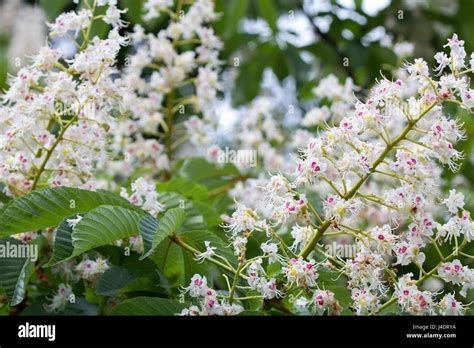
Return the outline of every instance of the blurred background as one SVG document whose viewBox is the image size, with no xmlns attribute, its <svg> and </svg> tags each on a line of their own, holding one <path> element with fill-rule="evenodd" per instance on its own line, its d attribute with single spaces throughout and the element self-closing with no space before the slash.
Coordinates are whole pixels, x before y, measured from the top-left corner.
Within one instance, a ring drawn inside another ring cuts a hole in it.
<svg viewBox="0 0 474 348">
<path fill-rule="evenodd" d="M 270 68 L 280 81 L 290 77 L 295 81 L 298 100 L 312 97 L 310 92 L 319 79 L 331 72 L 341 77 L 350 76 L 358 86 L 367 86 L 384 71 L 397 64 L 397 56 L 393 49 L 396 44 L 405 41 L 414 44 L 414 54 L 429 60 L 454 32 L 466 41 L 466 50 L 472 53 L 474 42 L 474 23 L 471 19 L 474 8 L 474 2 L 469 0 L 258 0 L 216 0 L 216 8 L 222 15 L 215 25 L 215 29 L 226 45 L 221 58 L 230 65 L 239 64 L 239 73 L 233 90 L 233 103 L 237 105 L 249 102 L 259 93 L 260 83 L 266 69 Z M 26 63 L 24 56 L 33 54 L 45 41 L 47 33 L 46 21 L 52 21 L 61 12 L 76 9 L 72 0 L 0 0 L 0 86 L 4 89 L 6 75 Z M 150 31 L 158 31 L 166 25 L 166 15 L 150 23 L 144 23 L 141 17 L 144 0 L 119 0 L 120 7 L 129 9 L 125 16 L 132 24 L 125 30 L 130 30 L 137 22 Z M 97 25 L 94 33 L 104 36 L 108 30 L 105 25 Z M 343 64 L 345 57 L 347 64 Z"/>
<path fill-rule="evenodd" d="M 270 94 L 274 104 L 279 104 L 281 124 L 290 131 L 296 129 L 303 115 L 316 102 L 312 89 L 330 73 L 337 75 L 342 84 L 348 76 L 361 88 L 358 97 L 363 97 L 365 88 L 370 87 L 381 74 L 390 78 L 397 67 L 405 61 L 421 56 L 433 66 L 433 56 L 446 43 L 446 39 L 456 33 L 464 40 L 467 52 L 474 51 L 474 22 L 471 17 L 474 12 L 474 0 L 464 0 L 215 0 L 216 7 L 221 16 L 213 26 L 225 45 L 220 57 L 224 63 L 225 97 L 220 116 L 225 124 L 235 124 L 239 116 L 238 108 L 249 104 L 258 96 Z M 52 22 L 59 13 L 75 9 L 77 5 L 71 0 L 0 0 L 0 87 L 3 91 L 7 85 L 7 73 L 13 73 L 28 62 L 27 56 L 32 55 L 46 42 L 47 30 L 46 21 Z M 456 177 L 457 182 L 450 182 L 450 173 L 446 172 L 448 185 L 464 188 L 469 206 L 474 209 L 474 197 L 471 193 L 474 180 L 473 152 L 474 136 L 470 136 L 470 140 L 460 144 L 468 159 L 461 169 L 463 176 Z M 144 0 L 118 0 L 120 8 L 129 8 L 125 17 L 131 24 L 123 30 L 131 31 L 136 24 L 143 25 L 148 32 L 156 32 L 166 27 L 167 19 L 165 15 L 151 22 L 144 22 L 142 17 Z M 474 123 L 464 110 L 454 107 L 448 111 L 459 115 L 466 123 L 469 135 L 474 135 Z M 75 47 L 70 41 L 65 40 L 52 42 L 69 56 L 75 55 Z M 103 22 L 98 21 L 92 31 L 103 38 L 109 29 Z M 124 52 L 120 64 L 124 64 Z"/>
</svg>

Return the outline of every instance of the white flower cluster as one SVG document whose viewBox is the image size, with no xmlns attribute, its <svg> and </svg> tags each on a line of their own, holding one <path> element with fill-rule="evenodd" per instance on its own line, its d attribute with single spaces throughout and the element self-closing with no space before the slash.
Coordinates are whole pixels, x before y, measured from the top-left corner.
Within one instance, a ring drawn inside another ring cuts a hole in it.
<svg viewBox="0 0 474 348">
<path fill-rule="evenodd" d="M 459 260 L 465 246 L 474 239 L 474 224 L 461 192 L 451 189 L 447 197 L 442 196 L 444 168 L 456 171 L 464 154 L 455 148 L 458 142 L 466 139 L 462 123 L 446 114 L 444 104 L 454 104 L 469 111 L 474 107 L 474 94 L 469 76 L 474 71 L 474 54 L 468 57 L 462 41 L 455 33 L 445 46 L 447 52 L 438 52 L 434 57 L 437 64 L 432 75 L 425 59 L 418 59 L 396 72 L 393 81 L 383 77 L 368 93 L 365 101 L 356 100 L 353 95 L 358 89 L 349 78 L 341 84 L 333 74 L 325 77 L 313 91 L 320 105 L 310 109 L 301 120 L 302 129 L 292 132 L 288 140 L 274 98 L 259 96 L 245 109 L 234 140 L 242 149 L 259 151 L 261 165 L 276 174 L 237 184 L 231 193 L 236 199 L 235 211 L 225 219 L 230 245 L 238 259 L 238 268 L 234 269 L 207 240 L 204 244 L 205 251 L 195 254 L 197 262 L 210 261 L 222 265 L 236 277 L 228 295 L 211 289 L 205 277 L 196 274 L 181 294 L 190 296 L 193 302 L 181 315 L 233 315 L 243 311 L 241 289 L 250 289 L 248 298 L 257 298 L 286 311 L 305 309 L 318 314 L 340 315 L 342 308 L 333 292 L 319 287 L 320 275 L 329 269 L 341 273 L 351 293 L 354 312 L 359 315 L 376 313 L 397 302 L 402 311 L 411 314 L 463 315 L 466 307 L 453 293 L 443 294 L 419 290 L 423 283 L 435 275 L 459 289 L 463 298 L 474 285 L 474 271 Z M 86 0 L 80 10 L 63 13 L 48 25 L 50 38 L 68 40 L 77 50 L 71 57 L 49 43 L 34 56 L 30 65 L 22 68 L 11 78 L 0 109 L 0 182 L 9 196 L 21 196 L 39 187 L 65 185 L 98 189 L 103 183 L 93 175 L 98 168 L 110 175 L 128 179 L 139 171 L 169 177 L 175 150 L 188 140 L 195 147 L 207 147 L 207 158 L 216 161 L 223 151 L 218 145 L 211 146 L 218 124 L 217 97 L 223 86 L 219 77 L 221 43 L 209 24 L 217 18 L 212 0 L 198 0 L 175 5 L 172 0 L 147 0 L 144 5 L 148 21 L 166 13 L 170 20 L 169 25 L 155 35 L 136 24 L 130 38 L 120 36 L 120 30 L 126 26 L 116 0 L 96 0 L 92 5 Z M 164 210 L 154 184 L 144 175 L 131 183 L 131 193 L 122 187 L 121 196 L 155 216 Z M 94 281 L 110 267 L 100 256 L 97 260 L 68 261 L 52 269 L 69 281 Z M 335 240 L 357 245 L 357 252 L 344 260 L 323 251 L 323 246 Z M 70 286 L 61 284 L 48 309 L 52 311 L 63 310 L 72 291 Z M 134 54 L 126 58 L 124 71 L 117 77 L 116 61 L 121 48 L 131 43 Z M 98 19 L 112 27 L 106 39 L 91 36 L 92 26 Z M 247 258 L 247 246 L 251 237 L 257 238 L 262 254 Z M 411 55 L 414 47 L 400 42 L 392 47 L 399 57 Z M 438 265 L 428 271 L 425 252 L 429 249 L 440 259 Z M 143 253 L 143 242 L 139 236 L 129 237 L 129 247 Z M 289 150 L 299 149 L 294 160 L 288 160 L 273 144 Z M 417 279 L 410 273 L 399 273 L 401 266 L 421 271 Z M 79 215 L 66 221 L 73 229 L 83 218 Z M 25 242 L 35 238 L 35 232 L 16 236 Z M 296 295 L 291 309 L 280 299 Z M 193 105 L 192 117 L 186 117 L 188 105 Z M 97 15 L 97 7 L 106 7 L 103 15 Z M 129 117 L 117 117 L 126 109 Z M 110 153 L 117 157 L 115 161 L 107 160 Z M 239 287 L 239 276 L 247 283 Z"/>
<path fill-rule="evenodd" d="M 262 259 L 257 259 L 248 266 L 247 271 L 248 278 L 247 282 L 251 289 L 256 291 L 260 293 L 264 299 L 271 299 L 281 297 L 282 295 L 281 291 L 277 289 L 276 279 L 273 278 L 267 279 L 267 276 L 262 266 Z"/>
<path fill-rule="evenodd" d="M 266 96 L 260 96 L 253 100 L 248 106 L 243 108 L 240 114 L 238 129 L 236 133 L 234 141 L 237 148 L 244 150 L 252 150 L 257 152 L 259 156 L 258 160 L 261 162 L 262 166 L 271 171 L 275 171 L 284 166 L 284 157 L 273 144 L 279 144 L 283 145 L 285 139 L 281 125 L 281 121 L 275 115 L 279 109 L 275 104 L 274 97 Z M 249 169 L 249 163 L 239 166 L 243 169 Z"/>
<path fill-rule="evenodd" d="M 412 279 L 413 274 L 409 273 L 402 276 L 399 280 L 396 294 L 398 298 L 398 302 L 404 312 L 414 315 L 433 315 L 437 312 L 442 315 L 463 315 L 467 306 L 463 304 L 455 299 L 454 294 L 447 294 L 436 304 L 433 299 L 433 294 L 428 291 L 419 291 L 415 283 Z M 449 269 L 448 265 L 444 266 Z"/>
<path fill-rule="evenodd" d="M 112 149 L 121 159 L 108 164 L 109 173 L 124 176 L 130 176 L 138 165 L 156 173 L 169 170 L 173 153 L 176 149 L 175 136 L 179 134 L 184 137 L 186 128 L 192 141 L 199 133 L 199 119 L 195 116 L 182 119 L 187 105 L 193 105 L 193 112 L 201 112 L 205 118 L 210 114 L 218 91 L 221 87 L 218 77 L 219 67 L 221 63 L 218 57 L 222 44 L 208 24 L 217 18 L 212 0 L 199 0 L 193 2 L 190 7 L 171 9 L 174 1 L 147 1 L 145 5 L 147 12 L 145 19 L 156 18 L 162 12 L 166 12 L 170 19 L 168 27 L 155 34 L 145 32 L 144 28 L 136 24 L 132 36 L 135 53 L 127 57 L 125 70 L 120 78 L 120 83 L 126 91 L 121 95 L 124 105 L 130 113 L 130 118 L 123 119 L 118 125 L 119 131 L 114 134 Z M 193 86 L 193 92 L 185 95 L 181 94 L 182 88 Z M 181 117 L 180 129 L 174 126 L 176 117 Z"/>
<path fill-rule="evenodd" d="M 277 290 L 288 294 L 293 287 L 311 290 L 317 283 L 316 263 L 313 259 L 322 249 L 320 244 L 344 237 L 357 245 L 357 253 L 344 261 L 322 252 L 329 265 L 348 278 L 348 288 L 352 290 L 353 308 L 358 315 L 376 313 L 397 300 L 402 310 L 411 314 L 463 314 L 465 306 L 449 293 L 437 302 L 437 294 L 418 290 L 417 286 L 437 271 L 445 281 L 461 287 L 463 297 L 473 286 L 472 271 L 457 260 L 452 265 L 448 262 L 474 238 L 474 225 L 469 212 L 464 209 L 464 195 L 452 189 L 446 198 L 441 193 L 443 166 L 455 171 L 464 155 L 455 148 L 456 142 L 466 139 L 461 124 L 444 113 L 443 104 L 454 103 L 468 110 L 473 106 L 468 75 L 474 67 L 465 63 L 464 42 L 455 35 L 448 40 L 449 54 L 439 53 L 435 58 L 439 65 L 435 70 L 440 78 L 431 76 L 426 62 L 420 58 L 405 66 L 405 78 L 393 81 L 383 78 L 371 90 L 365 102 L 357 101 L 351 107 L 352 93 L 355 89 L 349 81 L 343 87 L 331 76 L 316 90 L 320 97 L 343 102 L 344 108 L 339 123 L 331 127 L 321 127 L 319 137 L 310 139 L 301 150 L 293 172 L 271 176 L 265 185 L 260 202 L 250 202 L 251 209 L 239 202 L 227 225 L 237 252 L 241 257 L 245 254 L 245 246 L 253 231 L 261 231 L 278 247 L 279 259 L 282 264 L 280 273 L 271 275 L 277 280 Z M 430 271 L 425 269 L 425 248 L 432 248 L 443 262 Z M 251 271 L 252 289 L 258 289 L 259 279 L 266 274 L 262 263 L 253 261 Z M 397 266 L 413 266 L 420 270 L 420 277 L 414 280 L 410 274 L 397 274 Z M 307 190 L 314 191 L 322 200 L 317 210 L 306 196 Z M 292 237 L 292 246 L 287 246 L 282 237 L 286 230 Z M 447 256 L 441 250 L 442 244 L 450 244 L 453 252 Z M 305 297 L 295 302 L 295 307 L 305 307 Z M 235 191 L 241 194 L 246 192 L 245 183 Z M 446 217 L 446 210 L 450 215 L 445 223 L 437 222 Z M 326 109 L 330 115 L 337 115 L 337 110 Z M 408 85 L 411 91 L 408 95 L 406 89 Z"/>
<path fill-rule="evenodd" d="M 286 277 L 289 284 L 295 284 L 299 287 L 311 287 L 316 285 L 316 280 L 319 276 L 316 270 L 315 266 L 315 262 L 312 258 L 309 262 L 300 257 L 298 258 L 293 258 L 289 260 L 289 264 L 282 269 L 282 270 Z"/>
<path fill-rule="evenodd" d="M 143 209 L 147 211 L 151 214 L 155 216 L 160 212 L 163 211 L 164 207 L 158 200 L 158 195 L 155 184 L 149 183 L 144 177 L 140 177 L 131 184 L 132 194 L 130 195 L 128 194 L 126 189 L 124 188 L 121 189 L 121 196 L 129 200 L 133 204 L 139 206 Z"/>
<path fill-rule="evenodd" d="M 38 6 L 32 6 L 16 0 L 4 0 L 0 6 L 0 21 L 2 25 L 0 29 L 0 33 L 9 38 L 8 56 L 9 60 L 8 70 L 13 71 L 18 71 L 27 61 L 26 57 L 36 54 L 44 43 L 47 33 L 47 28 L 45 24 L 46 17 L 44 11 Z"/>
<path fill-rule="evenodd" d="M 438 270 L 438 274 L 447 282 L 451 282 L 455 285 L 462 285 L 462 290 L 461 288 L 460 294 L 465 297 L 467 294 L 467 290 L 474 288 L 474 270 L 466 266 L 463 266 L 459 260 L 454 260 L 454 261 L 442 264 Z"/>
<path fill-rule="evenodd" d="M 305 142 L 309 135 L 308 130 L 297 128 L 294 120 L 299 119 L 300 110 L 297 106 L 297 100 L 293 97 L 296 93 L 296 87 L 289 83 L 280 83 L 275 75 L 266 69 L 263 75 L 260 94 L 248 104 L 242 106 L 236 109 L 231 107 L 229 94 L 225 94 L 223 99 L 217 99 L 215 108 L 202 119 L 194 118 L 187 122 L 188 133 L 190 137 L 190 141 L 198 151 L 194 151 L 199 155 L 204 154 L 209 162 L 222 164 L 226 149 L 251 153 L 256 154 L 253 159 L 230 161 L 243 173 L 250 172 L 257 165 L 263 167 L 272 172 L 276 172 L 280 170 L 289 170 L 291 161 L 289 161 L 288 154 L 294 151 Z M 238 121 L 232 124 L 232 128 L 228 130 L 229 125 L 223 125 L 222 115 L 228 113 Z M 229 90 L 234 82 L 232 72 L 223 77 L 223 83 Z M 226 148 L 222 148 L 225 143 Z"/>
<path fill-rule="evenodd" d="M 54 313 L 59 312 L 64 310 L 66 306 L 70 301 L 71 297 L 73 294 L 71 286 L 67 284 L 61 283 L 58 287 L 57 291 L 50 300 L 49 304 L 45 305 L 45 309 L 49 312 L 53 312 Z"/>
<path fill-rule="evenodd" d="M 317 98 L 329 100 L 331 102 L 330 106 L 312 107 L 305 115 L 301 123 L 304 127 L 323 126 L 331 119 L 333 121 L 339 121 L 346 113 L 350 111 L 352 105 L 355 99 L 354 94 L 356 87 L 353 83 L 352 79 L 348 78 L 345 80 L 344 84 L 341 84 L 336 76 L 331 74 L 320 80 L 318 86 L 313 89 L 313 93 Z"/>
<path fill-rule="evenodd" d="M 94 259 L 84 256 L 80 262 L 75 259 L 66 260 L 57 264 L 52 267 L 52 273 L 61 278 L 62 280 L 71 284 L 76 283 L 82 279 L 87 281 L 93 283 L 106 271 L 110 268 L 108 261 L 100 256 L 98 256 Z"/>
<path fill-rule="evenodd" d="M 93 16 L 94 8 L 89 8 L 76 12 L 71 12 L 60 15 L 53 24 L 49 24 L 51 37 L 66 37 L 77 46 L 77 52 L 72 59 L 67 59 L 59 50 L 51 48 L 49 44 L 41 48 L 38 54 L 32 58 L 32 64 L 19 70 L 16 76 L 10 78 L 9 83 L 10 87 L 3 96 L 3 104 L 0 110 L 0 182 L 5 183 L 10 195 L 22 195 L 41 185 L 66 185 L 88 187 L 97 187 L 92 175 L 97 163 L 106 161 L 107 136 L 115 121 L 111 116 L 114 110 L 119 110 L 122 90 L 113 79 L 115 60 L 121 46 L 127 44 L 127 40 L 119 35 L 118 29 L 113 28 L 106 39 L 91 38 L 89 32 L 94 20 Z M 113 7 L 115 2 L 111 1 L 109 7 Z"/>
<path fill-rule="evenodd" d="M 185 294 L 189 294 L 190 297 L 198 302 L 198 305 L 192 305 L 181 312 L 180 315 L 184 316 L 209 315 L 236 315 L 243 311 L 243 307 L 235 303 L 231 304 L 225 299 L 219 299 L 218 293 L 214 290 L 208 287 L 206 278 L 196 274 L 191 279 L 189 286 L 183 289 L 181 294 L 183 298 Z"/>
<path fill-rule="evenodd" d="M 110 268 L 107 261 L 101 257 L 97 257 L 94 261 L 86 258 L 78 264 L 75 268 L 75 270 L 81 278 L 91 282 L 94 282 L 98 277 L 98 276 L 102 274 Z"/>
<path fill-rule="evenodd" d="M 334 293 L 329 290 L 318 290 L 314 292 L 313 297 L 314 308 L 318 314 L 322 314 L 326 312 L 330 315 L 338 315 L 342 312 L 342 308 L 336 298 Z"/>
</svg>

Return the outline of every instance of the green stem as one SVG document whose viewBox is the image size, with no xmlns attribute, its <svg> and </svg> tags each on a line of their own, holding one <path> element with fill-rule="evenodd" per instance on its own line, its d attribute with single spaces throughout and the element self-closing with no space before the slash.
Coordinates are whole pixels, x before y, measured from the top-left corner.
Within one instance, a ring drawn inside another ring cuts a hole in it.
<svg viewBox="0 0 474 348">
<path fill-rule="evenodd" d="M 171 236 L 173 237 L 170 237 L 173 242 L 184 249 L 189 251 L 195 255 L 199 254 L 201 252 L 200 251 L 187 244 L 180 238 L 176 236 Z M 218 266 L 230 272 L 235 274 L 236 270 L 217 260 L 212 258 L 207 258 L 206 260 L 217 265 Z"/>
<path fill-rule="evenodd" d="M 317 211 L 312 204 L 308 201 L 307 204 L 310 210 L 315 216 L 319 222 L 320 223 L 324 222 L 323 221 L 321 217 L 320 216 Z"/>
<path fill-rule="evenodd" d="M 236 270 L 233 282 L 232 287 L 229 294 L 229 303 L 231 304 L 233 303 L 235 291 L 239 276 L 240 276 L 240 272 L 244 263 L 243 262 L 239 262 L 239 264 L 237 270 Z"/>
<path fill-rule="evenodd" d="M 174 115 L 173 110 L 174 90 L 167 94 L 166 120 L 166 124 L 167 128 L 165 132 L 165 150 L 169 161 L 171 164 L 173 152 L 172 143 L 173 118 Z"/>
<path fill-rule="evenodd" d="M 37 186 L 40 178 L 45 169 L 46 166 L 49 160 L 55 149 L 59 144 L 61 142 L 66 131 L 72 123 L 76 120 L 77 116 L 76 114 L 68 123 L 62 127 L 59 134 L 55 141 L 51 147 L 46 153 L 46 155 L 39 168 L 35 175 L 32 186 L 31 191 L 33 191 Z"/>
</svg>

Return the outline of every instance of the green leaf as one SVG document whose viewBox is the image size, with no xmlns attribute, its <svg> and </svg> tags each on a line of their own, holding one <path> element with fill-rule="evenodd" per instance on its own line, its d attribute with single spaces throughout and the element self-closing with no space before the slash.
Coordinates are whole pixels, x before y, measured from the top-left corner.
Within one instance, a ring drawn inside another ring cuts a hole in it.
<svg viewBox="0 0 474 348">
<path fill-rule="evenodd" d="M 244 17 L 249 4 L 249 0 L 231 0 L 226 2 L 226 7 L 224 11 L 222 30 L 222 35 L 223 39 L 228 39 L 232 38 L 237 31 L 239 24 L 240 20 Z"/>
<path fill-rule="evenodd" d="M 180 246 L 177 245 L 169 239 L 162 242 L 157 248 L 155 253 L 150 257 L 156 265 L 163 273 L 172 285 L 183 285 L 185 282 L 184 268 L 185 266 L 183 251 Z"/>
<path fill-rule="evenodd" d="M 136 24 L 143 24 L 143 0 L 120 0 L 119 2 L 120 8 L 125 9 L 127 9 L 127 11 L 124 15 L 124 16 L 127 20 L 131 21 Z"/>
<path fill-rule="evenodd" d="M 98 21 L 96 20 L 92 22 L 90 37 L 91 39 L 95 37 L 96 36 L 100 37 L 101 39 L 105 39 L 109 31 L 110 27 L 108 24 L 101 20 Z M 106 14 L 107 6 L 100 6 L 102 7 L 97 7 L 94 13 L 94 15 L 98 16 Z"/>
<path fill-rule="evenodd" d="M 75 299 L 75 303 L 68 303 L 63 313 L 64 315 L 69 316 L 75 315 L 82 316 L 99 316 L 99 307 L 95 304 L 89 302 L 86 298 L 82 297 L 78 297 Z"/>
<path fill-rule="evenodd" d="M 212 227 L 220 225 L 222 223 L 222 219 L 220 215 L 221 214 L 218 214 L 216 210 L 209 206 L 209 203 L 198 202 L 194 202 L 194 206 L 197 208 L 204 218 L 206 223 L 209 227 Z"/>
<path fill-rule="evenodd" d="M 276 262 L 269 264 L 267 268 L 267 273 L 268 277 L 270 277 L 278 275 L 281 271 L 281 265 L 279 262 Z"/>
<path fill-rule="evenodd" d="M 155 233 L 154 232 L 151 247 L 147 251 L 145 247 L 145 252 L 142 259 L 147 257 L 153 253 L 161 242 L 167 237 L 175 234 L 184 221 L 186 216 L 184 209 L 178 207 L 178 208 L 169 209 L 164 215 L 158 223 L 158 220 L 152 217 L 146 217 L 140 221 L 140 232 L 146 235 L 150 235 L 150 229 L 154 229 Z"/>
<path fill-rule="evenodd" d="M 183 162 L 179 170 L 180 175 L 188 178 L 210 189 L 221 186 L 223 182 L 226 182 L 229 178 L 241 176 L 239 170 L 232 164 L 228 163 L 222 166 L 218 166 L 217 164 L 212 164 L 208 162 L 203 158 L 193 158 Z"/>
<path fill-rule="evenodd" d="M 44 11 L 47 16 L 49 21 L 53 21 L 68 5 L 70 3 L 69 0 L 57 0 L 53 1 L 49 0 L 40 0 L 39 2 L 44 10 Z"/>
<path fill-rule="evenodd" d="M 218 248 L 219 253 L 235 265 L 237 261 L 231 249 L 229 249 L 223 239 L 216 234 L 208 231 L 208 227 L 200 211 L 195 207 L 193 203 L 180 195 L 175 193 L 162 193 L 157 199 L 168 209 L 178 209 L 185 212 L 186 216 L 180 227 L 176 229 L 176 235 L 180 237 L 184 241 L 198 250 L 204 251 L 204 241 L 210 241 L 211 245 Z M 194 273 L 208 273 L 210 268 L 206 266 L 206 262 L 200 264 L 194 260 L 194 255 L 184 250 L 169 239 L 164 239 L 157 247 L 151 258 L 155 263 L 163 272 L 173 285 L 184 285 Z"/>
<path fill-rule="evenodd" d="M 5 206 L 0 212 L 0 237 L 50 227 L 58 226 L 65 218 L 73 215 L 87 212 L 102 205 L 108 205 L 119 206 L 140 212 L 142 210 L 134 206 L 125 199 L 113 193 L 104 190 L 90 191 L 81 189 L 66 187 L 52 187 L 44 189 L 37 190 L 29 194 L 16 199 Z"/>
<path fill-rule="evenodd" d="M 56 232 L 53 245 L 53 252 L 51 257 L 48 263 L 43 266 L 45 267 L 49 267 L 54 265 L 68 258 L 73 254 L 74 248 L 72 244 L 72 240 L 71 236 L 72 232 L 72 226 L 71 228 L 66 220 L 77 216 L 75 215 L 70 217 L 63 220 L 57 229 Z"/>
<path fill-rule="evenodd" d="M 138 226 L 143 243 L 144 249 L 144 253 L 147 254 L 151 250 L 153 243 L 154 236 L 158 228 L 159 223 L 158 219 L 150 215 L 145 215 L 140 221 Z"/>
<path fill-rule="evenodd" d="M 275 65 L 273 61 L 278 55 L 279 47 L 269 41 L 264 43 L 260 43 L 254 48 L 250 48 L 239 68 L 239 73 L 235 81 L 232 93 L 232 101 L 235 106 L 246 104 L 250 102 L 259 94 L 264 70 L 270 66 Z"/>
<path fill-rule="evenodd" d="M 182 231 L 205 230 L 207 229 L 207 225 L 200 211 L 195 207 L 191 201 L 178 194 L 173 192 L 167 193 L 162 193 L 158 195 L 158 201 L 165 206 L 165 209 L 168 210 L 174 208 L 179 208 L 185 211 L 186 217 L 180 228 L 177 230 L 179 235 Z"/>
<path fill-rule="evenodd" d="M 22 258 L 20 257 L 14 257 L 8 258 L 9 249 L 14 248 L 19 253 L 21 247 L 27 247 L 31 248 L 36 246 L 30 244 L 28 245 L 24 244 L 17 240 L 9 238 L 0 240 L 0 288 L 3 288 L 9 300 L 10 305 L 13 306 L 17 305 L 22 301 L 25 296 L 27 283 L 34 270 L 34 265 L 29 257 Z"/>
<path fill-rule="evenodd" d="M 336 298 L 343 308 L 342 315 L 351 315 L 352 311 L 350 310 L 350 306 L 352 306 L 353 302 L 351 298 L 351 293 L 347 286 L 345 279 L 335 272 L 319 272 L 318 283 L 319 287 L 325 289 L 332 291 L 335 295 Z"/>
<path fill-rule="evenodd" d="M 125 269 L 117 266 L 113 266 L 103 274 L 98 281 L 96 288 L 96 294 L 100 295 L 109 296 L 113 296 L 117 294 L 121 289 L 131 282 L 137 278 L 132 273 Z"/>
<path fill-rule="evenodd" d="M 381 315 L 398 315 L 398 304 L 399 303 L 395 302 L 386 307 L 378 313 L 376 314 Z"/>
<path fill-rule="evenodd" d="M 110 314 L 113 315 L 142 316 L 170 316 L 178 314 L 185 308 L 189 306 L 189 304 L 182 303 L 168 299 L 153 297 L 137 297 L 132 299 L 126 300 L 120 303 L 115 307 L 113 309 Z"/>
<path fill-rule="evenodd" d="M 278 31 L 277 24 L 276 25 L 278 18 L 278 12 L 274 4 L 274 0 L 257 0 L 256 2 L 259 13 L 266 21 L 274 34 Z"/>
<path fill-rule="evenodd" d="M 78 315 L 85 316 L 95 316 L 99 315 L 99 309 L 97 305 L 90 303 L 83 297 L 75 297 L 75 303 L 68 303 L 63 311 L 57 313 L 51 312 L 46 311 L 45 307 L 48 303 L 47 298 L 42 298 L 36 302 L 26 307 L 20 314 L 20 316 L 64 316 L 62 315 L 70 316 L 74 316 Z"/>
<path fill-rule="evenodd" d="M 294 46 L 289 44 L 285 51 L 286 66 L 290 75 L 296 78 L 296 81 L 300 84 L 298 85 L 305 83 L 310 72 L 311 67 L 302 59 L 300 50 Z"/>
<path fill-rule="evenodd" d="M 6 47 L 2 47 L 2 45 L 0 45 L 0 88 L 2 91 L 8 87 L 7 78 L 9 71 L 10 73 L 11 64 L 9 60 Z"/>
<path fill-rule="evenodd" d="M 71 236 L 74 248 L 73 257 L 100 246 L 109 244 L 117 240 L 139 234 L 138 224 L 144 212 L 140 213 L 121 207 L 104 205 L 92 210 L 82 218 L 82 219 L 74 228 Z"/>
<path fill-rule="evenodd" d="M 208 198 L 208 191 L 206 187 L 195 182 L 187 178 L 181 177 L 177 177 L 169 181 L 161 183 L 157 185 L 157 192 L 176 192 L 181 194 L 185 197 L 189 198 L 195 201 L 199 201 L 204 200 Z"/>
</svg>

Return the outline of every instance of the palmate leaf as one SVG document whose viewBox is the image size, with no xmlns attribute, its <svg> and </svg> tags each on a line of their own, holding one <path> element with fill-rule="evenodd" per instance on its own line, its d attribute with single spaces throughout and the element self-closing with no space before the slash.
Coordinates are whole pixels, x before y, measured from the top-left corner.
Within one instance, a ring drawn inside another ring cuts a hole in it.
<svg viewBox="0 0 474 348">
<path fill-rule="evenodd" d="M 89 211 L 76 226 L 73 231 L 64 219 L 59 227 L 53 247 L 53 256 L 46 266 L 50 266 L 88 251 L 97 247 L 110 244 L 114 241 L 135 235 L 141 234 L 144 242 L 145 254 L 143 258 L 150 255 L 164 239 L 177 231 L 184 222 L 187 210 L 191 215 L 186 222 L 186 229 L 192 230 L 205 227 L 202 217 L 189 201 L 184 202 L 182 196 L 174 193 L 163 193 L 160 197 L 169 207 L 173 207 L 166 212 L 161 221 L 138 209 L 133 210 L 117 206 L 103 205 Z M 180 208 L 182 203 L 184 208 Z"/>
<path fill-rule="evenodd" d="M 138 297 L 126 300 L 118 304 L 117 306 L 113 308 L 110 314 L 113 315 L 140 316 L 170 316 L 178 314 L 185 308 L 189 306 L 189 304 L 177 302 L 169 299 L 154 297 Z"/>
<path fill-rule="evenodd" d="M 135 211 L 140 211 L 140 209 L 134 206 L 125 199 L 113 193 L 104 190 L 92 191 L 67 187 L 53 187 L 39 190 L 38 190 L 14 200 L 5 206 L 0 212 L 0 237 L 50 227 L 57 227 L 65 218 L 76 214 L 85 213 L 102 205 L 120 206 Z"/>
<path fill-rule="evenodd" d="M 139 212 L 124 208 L 115 206 L 110 206 L 104 205 L 92 210 L 82 218 L 82 219 L 74 228 L 71 234 L 74 251 L 71 257 L 77 256 L 85 252 L 100 246 L 109 244 L 117 240 L 139 234 L 138 224 L 145 212 Z"/>
<path fill-rule="evenodd" d="M 180 247 L 170 241 L 167 237 L 175 233 L 198 250 L 204 251 L 204 242 L 209 241 L 221 251 L 230 260 L 235 259 L 220 237 L 209 231 L 205 220 L 200 210 L 195 207 L 190 200 L 175 192 L 160 192 L 158 199 L 165 207 L 165 213 L 160 220 L 150 216 L 124 199 L 114 194 L 104 191 L 95 192 L 64 187 L 59 187 L 37 191 L 13 201 L 0 211 L 1 231 L 10 234 L 53 226 L 60 224 L 53 247 L 53 255 L 47 267 L 98 247 L 107 245 L 124 238 L 141 234 L 145 245 L 145 257 L 155 252 L 160 254 L 157 258 L 153 258 L 154 263 L 161 269 L 165 275 L 181 284 L 195 270 L 206 268 L 196 263 L 191 253 L 186 254 Z M 81 214 L 82 218 L 72 230 L 68 224 L 67 220 Z"/>
<path fill-rule="evenodd" d="M 176 233 L 185 220 L 186 216 L 184 209 L 178 207 L 178 208 L 169 209 L 160 220 L 150 216 L 145 216 L 140 222 L 139 228 L 142 236 L 144 240 L 145 253 L 142 257 L 142 259 L 147 257 L 154 252 L 160 243 L 167 237 Z M 152 235 L 151 242 L 151 246 L 150 243 L 150 235 Z M 147 240 L 145 243 L 145 237 Z"/>
<path fill-rule="evenodd" d="M 12 306 L 18 305 L 24 298 L 26 291 L 26 286 L 31 275 L 34 269 L 34 265 L 28 257 L 23 258 L 17 257 L 7 258 L 5 254 L 0 257 L 0 288 L 3 288 L 6 294 L 10 304 Z M 19 246 L 23 243 L 10 238 L 5 238 L 0 241 L 0 246 L 5 252 L 11 245 Z"/>
</svg>

